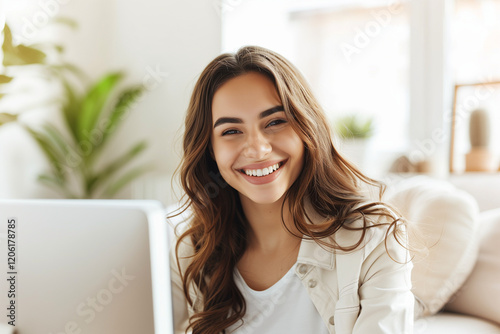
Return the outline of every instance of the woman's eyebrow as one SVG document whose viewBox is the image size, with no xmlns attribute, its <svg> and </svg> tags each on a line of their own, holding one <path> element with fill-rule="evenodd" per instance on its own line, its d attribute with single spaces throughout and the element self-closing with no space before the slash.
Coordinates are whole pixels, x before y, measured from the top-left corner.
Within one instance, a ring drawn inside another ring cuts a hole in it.
<svg viewBox="0 0 500 334">
<path fill-rule="evenodd" d="M 240 118 L 226 117 L 222 117 L 217 119 L 217 120 L 214 124 L 214 128 L 220 125 L 228 123 L 232 123 L 239 124 L 243 123 L 243 120 Z M 263 111 L 259 114 L 259 118 L 262 119 L 271 115 L 277 112 L 284 111 L 284 110 L 283 106 L 276 106 Z"/>
</svg>

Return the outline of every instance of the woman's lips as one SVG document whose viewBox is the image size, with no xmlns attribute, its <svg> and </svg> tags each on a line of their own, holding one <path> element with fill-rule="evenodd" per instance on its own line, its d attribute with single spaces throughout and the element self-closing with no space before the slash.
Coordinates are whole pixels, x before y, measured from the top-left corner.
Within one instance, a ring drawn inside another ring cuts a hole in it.
<svg viewBox="0 0 500 334">
<path fill-rule="evenodd" d="M 265 184 L 274 181 L 280 174 L 287 161 L 288 160 L 282 161 L 270 165 L 268 164 L 265 164 L 270 167 L 264 167 L 260 169 L 248 169 L 250 168 L 239 169 L 239 171 L 244 178 L 249 182 L 253 184 Z M 264 176 L 265 172 L 262 169 L 267 168 L 274 166 L 274 165 L 278 165 L 278 168 L 270 173 Z M 257 175 L 263 175 L 261 176 L 247 175 L 246 171 L 258 171 Z M 248 165 L 251 166 L 253 165 Z"/>
<path fill-rule="evenodd" d="M 240 170 L 250 170 L 261 169 L 266 168 L 275 164 L 280 164 L 286 161 L 286 159 L 284 160 L 272 160 L 264 162 L 246 165 L 239 168 L 237 169 Z"/>
</svg>

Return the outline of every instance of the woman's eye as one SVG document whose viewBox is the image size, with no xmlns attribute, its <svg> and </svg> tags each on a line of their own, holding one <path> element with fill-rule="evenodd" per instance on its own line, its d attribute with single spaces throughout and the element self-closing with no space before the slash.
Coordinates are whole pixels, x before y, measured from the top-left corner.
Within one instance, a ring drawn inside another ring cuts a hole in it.
<svg viewBox="0 0 500 334">
<path fill-rule="evenodd" d="M 284 119 L 277 119 L 275 120 L 274 120 L 268 123 L 268 125 L 266 127 L 274 126 L 282 124 L 288 122 Z"/>
<path fill-rule="evenodd" d="M 232 129 L 234 130 L 227 130 L 223 132 L 222 131 L 222 136 L 235 134 L 239 132 L 240 131 L 236 130 Z"/>
</svg>

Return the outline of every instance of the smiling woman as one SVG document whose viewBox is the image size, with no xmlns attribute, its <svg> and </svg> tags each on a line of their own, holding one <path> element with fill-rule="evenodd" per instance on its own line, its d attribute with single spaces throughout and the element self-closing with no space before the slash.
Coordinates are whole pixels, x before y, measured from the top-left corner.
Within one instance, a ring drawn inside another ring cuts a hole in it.
<svg viewBox="0 0 500 334">
<path fill-rule="evenodd" d="M 258 47 L 244 47 L 235 54 L 224 54 L 216 58 L 206 67 L 195 86 L 186 117 L 184 143 L 184 155 L 180 170 L 181 181 L 186 194 L 185 210 L 190 209 L 192 214 L 177 242 L 172 257 L 172 282 L 177 333 L 346 333 L 412 333 L 414 298 L 410 290 L 411 263 L 408 258 L 404 221 L 386 204 L 368 199 L 365 189 L 373 186 L 383 192 L 383 185 L 365 176 L 346 160 L 333 146 L 328 122 L 302 76 L 285 58 L 269 50 Z M 221 187 L 215 193 L 208 188 L 215 182 Z"/>
<path fill-rule="evenodd" d="M 240 199 L 244 206 L 254 203 L 274 203 L 279 201 L 297 178 L 303 166 L 304 147 L 300 138 L 289 124 L 283 107 L 272 81 L 264 75 L 256 72 L 249 72 L 230 80 L 221 86 L 214 95 L 212 106 L 212 117 L 215 121 L 211 142 L 214 155 L 219 171 L 226 182 L 241 195 Z"/>
</svg>

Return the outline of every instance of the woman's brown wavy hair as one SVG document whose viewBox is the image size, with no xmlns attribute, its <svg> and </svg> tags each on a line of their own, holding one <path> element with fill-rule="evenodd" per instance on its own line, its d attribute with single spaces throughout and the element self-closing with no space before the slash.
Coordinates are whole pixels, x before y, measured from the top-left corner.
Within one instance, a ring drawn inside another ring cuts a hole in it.
<svg viewBox="0 0 500 334">
<path fill-rule="evenodd" d="M 346 250 L 353 250 L 362 243 L 366 230 L 374 225 L 371 221 L 374 216 L 390 216 L 389 230 L 399 230 L 398 218 L 382 202 L 367 202 L 364 186 L 378 187 L 380 197 L 385 189 L 382 184 L 364 175 L 335 149 L 327 119 L 305 80 L 297 69 L 287 60 L 275 52 L 257 46 L 248 46 L 240 49 L 234 54 L 226 53 L 217 57 L 204 69 L 194 88 L 185 120 L 185 132 L 183 142 L 184 155 L 179 171 L 186 198 L 183 209 L 190 209 L 192 214 L 189 227 L 178 239 L 188 239 L 194 245 L 194 254 L 182 277 L 184 292 L 188 303 L 193 306 L 193 301 L 188 292 L 188 287 L 195 285 L 201 294 L 203 303 L 201 309 L 190 318 L 188 330 L 202 334 L 224 333 L 226 328 L 239 321 L 245 313 L 245 302 L 233 279 L 233 270 L 246 249 L 248 224 L 243 212 L 237 191 L 225 183 L 211 154 L 212 110 L 212 100 L 219 87 L 231 79 L 252 71 L 266 75 L 274 84 L 281 100 L 289 123 L 303 141 L 305 149 L 304 165 L 301 173 L 285 195 L 295 226 L 300 233 L 297 237 L 314 239 L 323 246 Z M 321 239 L 332 235 L 343 226 L 351 230 L 348 223 L 361 218 L 364 222 L 360 240 L 354 245 L 344 248 L 334 242 L 328 243 Z M 324 219 L 322 223 L 313 225 L 305 210 L 306 200 Z M 177 259 L 179 246 L 179 241 L 176 248 Z"/>
</svg>

